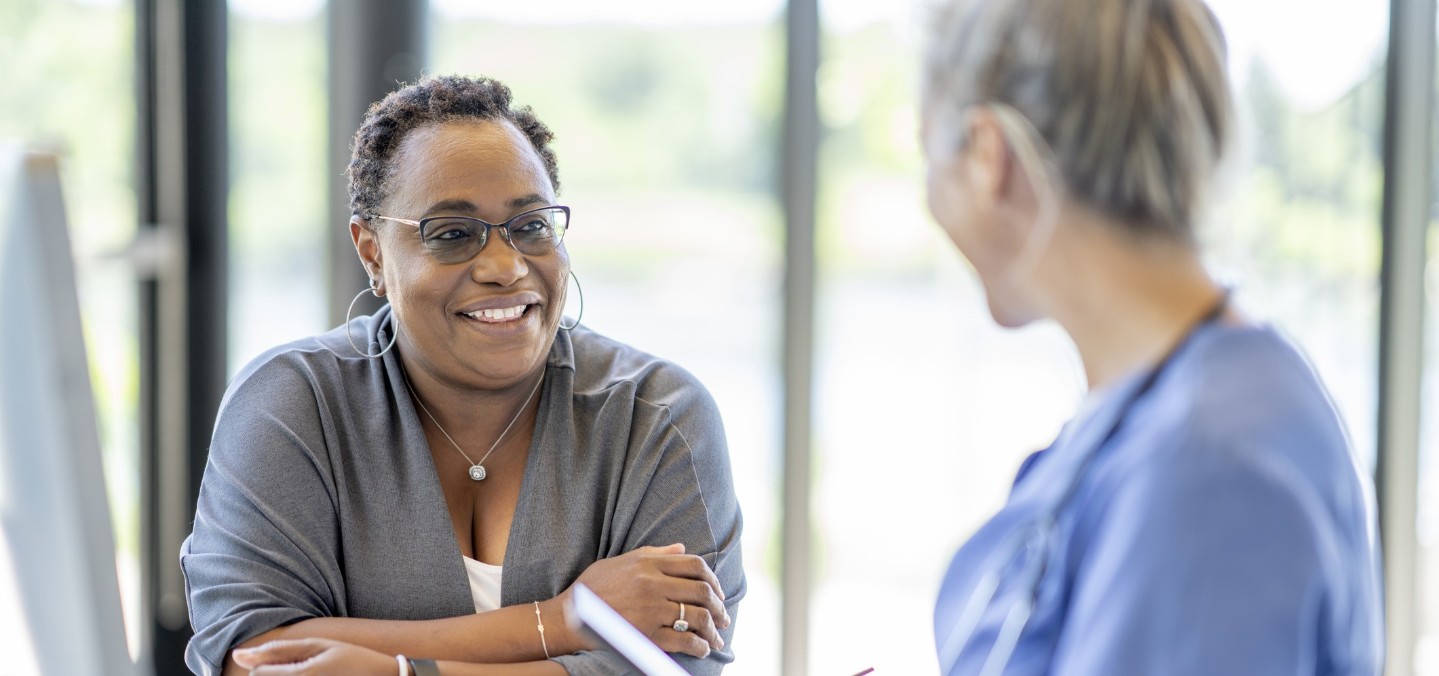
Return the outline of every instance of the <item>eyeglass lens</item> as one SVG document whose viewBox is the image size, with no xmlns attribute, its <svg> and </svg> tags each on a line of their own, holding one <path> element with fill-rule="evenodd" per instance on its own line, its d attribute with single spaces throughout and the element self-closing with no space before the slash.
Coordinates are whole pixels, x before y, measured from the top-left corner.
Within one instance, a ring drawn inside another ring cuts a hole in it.
<svg viewBox="0 0 1439 676">
<path fill-rule="evenodd" d="M 435 217 L 422 220 L 420 226 L 420 236 L 425 247 L 435 259 L 443 263 L 457 263 L 471 259 L 485 246 L 490 228 L 503 228 L 502 236 L 519 252 L 528 255 L 544 255 L 554 250 L 562 239 L 567 228 L 568 212 L 560 207 L 550 207 L 523 213 L 501 225 L 491 225 L 477 219 L 457 216 Z"/>
</svg>

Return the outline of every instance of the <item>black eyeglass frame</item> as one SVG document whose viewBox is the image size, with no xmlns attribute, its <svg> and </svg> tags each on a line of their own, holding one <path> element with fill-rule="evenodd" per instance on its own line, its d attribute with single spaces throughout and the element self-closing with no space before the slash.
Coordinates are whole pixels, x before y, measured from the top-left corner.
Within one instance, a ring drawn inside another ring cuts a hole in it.
<svg viewBox="0 0 1439 676">
<path fill-rule="evenodd" d="M 446 215 L 432 216 L 417 220 L 378 215 L 374 216 L 372 220 L 387 220 L 416 227 L 422 243 L 430 255 L 442 263 L 451 264 L 464 262 L 470 260 L 481 252 L 488 243 L 491 229 L 497 228 L 502 231 L 502 239 L 513 249 L 523 255 L 532 256 L 546 255 L 558 249 L 570 227 L 571 213 L 570 207 L 561 205 L 550 205 L 528 210 L 514 216 L 500 224 L 494 224 L 474 217 L 455 215 Z M 451 260 L 441 257 L 428 244 L 425 236 L 427 225 L 440 220 L 447 221 L 461 220 L 478 224 L 480 236 L 478 244 L 474 245 L 468 255 Z M 563 225 L 554 229 L 556 233 L 547 249 L 539 252 L 528 252 L 519 248 L 511 236 L 510 227 L 528 216 L 547 211 L 560 211 L 563 215 Z"/>
</svg>

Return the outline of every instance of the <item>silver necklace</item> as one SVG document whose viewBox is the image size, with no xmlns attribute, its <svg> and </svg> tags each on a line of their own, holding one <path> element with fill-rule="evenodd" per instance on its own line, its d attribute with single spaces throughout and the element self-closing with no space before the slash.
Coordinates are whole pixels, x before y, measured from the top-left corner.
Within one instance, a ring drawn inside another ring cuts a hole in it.
<svg viewBox="0 0 1439 676">
<path fill-rule="evenodd" d="M 423 411 L 462 457 L 471 464 L 468 473 L 471 479 L 478 482 L 486 478 L 487 472 L 482 463 L 491 455 L 526 409 L 539 389 L 544 380 L 543 373 L 524 403 L 485 454 L 478 462 L 474 462 L 453 439 L 419 398 L 406 377 L 406 385 L 413 398 Z"/>
</svg>

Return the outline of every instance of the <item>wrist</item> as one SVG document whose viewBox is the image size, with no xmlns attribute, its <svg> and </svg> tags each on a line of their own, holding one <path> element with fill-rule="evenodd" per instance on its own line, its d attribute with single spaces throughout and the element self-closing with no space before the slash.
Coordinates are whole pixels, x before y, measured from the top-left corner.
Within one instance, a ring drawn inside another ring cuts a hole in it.
<svg viewBox="0 0 1439 676">
<path fill-rule="evenodd" d="M 549 655 L 554 656 L 570 654 L 591 648 L 571 627 L 567 615 L 567 602 L 568 589 L 555 598 L 539 602 L 540 611 L 544 619 L 545 635 L 548 645 Z"/>
</svg>

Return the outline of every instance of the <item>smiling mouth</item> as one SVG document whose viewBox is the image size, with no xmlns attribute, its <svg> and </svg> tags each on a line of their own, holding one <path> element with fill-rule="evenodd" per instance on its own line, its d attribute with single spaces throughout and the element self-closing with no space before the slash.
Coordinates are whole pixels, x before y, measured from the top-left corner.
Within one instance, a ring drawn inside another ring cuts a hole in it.
<svg viewBox="0 0 1439 676">
<path fill-rule="evenodd" d="M 506 308 L 498 308 L 481 310 L 469 313 L 461 313 L 462 315 L 483 323 L 494 324 L 499 324 L 517 321 L 523 318 L 534 305 L 529 303 Z"/>
</svg>

